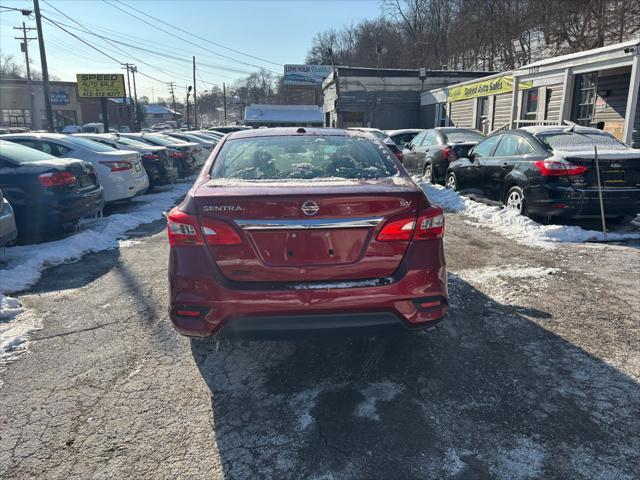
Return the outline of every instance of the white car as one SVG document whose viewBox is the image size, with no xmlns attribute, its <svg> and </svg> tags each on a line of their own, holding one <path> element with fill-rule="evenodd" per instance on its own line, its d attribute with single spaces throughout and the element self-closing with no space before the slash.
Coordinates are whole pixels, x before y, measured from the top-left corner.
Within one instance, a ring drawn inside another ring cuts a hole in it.
<svg viewBox="0 0 640 480">
<path fill-rule="evenodd" d="M 193 135 L 188 132 L 184 132 L 164 131 L 163 135 L 171 137 L 181 141 L 194 143 L 198 145 L 199 149 L 196 149 L 196 165 L 201 166 L 208 158 L 213 150 L 214 146 L 218 143 L 213 140 L 209 140 Z"/>
<path fill-rule="evenodd" d="M 140 154 L 136 152 L 116 149 L 88 139 L 71 135 L 46 133 L 15 134 L 5 135 L 1 139 L 28 146 L 60 158 L 75 158 L 91 163 L 95 168 L 98 179 L 104 190 L 105 203 L 130 199 L 145 192 L 149 187 L 149 180 L 146 172 L 142 164 Z"/>
</svg>

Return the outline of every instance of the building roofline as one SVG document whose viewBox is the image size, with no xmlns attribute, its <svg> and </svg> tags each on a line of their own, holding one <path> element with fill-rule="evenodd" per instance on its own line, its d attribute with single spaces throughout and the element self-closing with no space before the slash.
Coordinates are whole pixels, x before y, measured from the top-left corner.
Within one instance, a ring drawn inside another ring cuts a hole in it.
<svg viewBox="0 0 640 480">
<path fill-rule="evenodd" d="M 551 65 L 564 62 L 568 60 L 576 59 L 593 55 L 598 55 L 604 53 L 614 52 L 618 50 L 624 50 L 625 48 L 640 47 L 640 37 L 629 41 L 610 45 L 594 49 L 586 50 L 558 56 L 555 56 L 525 65 L 514 70 L 517 71 L 534 67 Z"/>
</svg>

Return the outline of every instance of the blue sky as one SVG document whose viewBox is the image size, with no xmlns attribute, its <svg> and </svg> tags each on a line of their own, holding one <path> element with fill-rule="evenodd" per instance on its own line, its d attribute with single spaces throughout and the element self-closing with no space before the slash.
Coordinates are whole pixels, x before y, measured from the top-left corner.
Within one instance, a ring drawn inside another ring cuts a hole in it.
<svg viewBox="0 0 640 480">
<path fill-rule="evenodd" d="M 40 0 L 42 14 L 113 57 L 109 59 L 53 25 L 43 22 L 49 71 L 64 80 L 75 80 L 75 73 L 110 73 L 119 71 L 118 61 L 136 64 L 140 72 L 150 75 L 153 79 L 140 75 L 136 76 L 139 95 L 167 97 L 166 82 L 173 81 L 183 89 L 192 71 L 189 62 L 194 54 L 201 65 L 198 69 L 198 89 L 202 90 L 214 84 L 230 83 L 261 66 L 280 73 L 284 63 L 302 63 L 315 33 L 368 18 L 374 18 L 380 14 L 380 1 L 373 0 L 121 0 Z M 15 12 L 1 11 L 0 16 L 0 49 L 4 55 L 13 55 L 22 66 L 25 60 L 15 37 L 21 33 L 12 29 L 26 19 L 27 26 L 35 26 L 35 21 Z M 201 37 L 275 64 L 264 62 L 197 39 L 127 8 L 123 3 Z M 19 8 L 32 8 L 32 2 L 27 0 L 0 0 L 0 6 Z M 40 70 L 37 40 L 29 44 L 32 68 Z M 174 37 L 117 9 L 113 5 L 173 33 Z M 112 45 L 84 31 L 82 27 L 111 40 Z M 52 7 L 71 17 L 66 18 Z M 221 58 L 217 53 L 234 59 Z M 142 51 L 130 46 L 146 49 Z"/>
</svg>

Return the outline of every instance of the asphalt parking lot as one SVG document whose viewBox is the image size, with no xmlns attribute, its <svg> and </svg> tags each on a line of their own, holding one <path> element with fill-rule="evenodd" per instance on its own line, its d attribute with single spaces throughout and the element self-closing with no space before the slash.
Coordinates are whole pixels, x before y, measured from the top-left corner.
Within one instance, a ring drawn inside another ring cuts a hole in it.
<svg viewBox="0 0 640 480">
<path fill-rule="evenodd" d="M 30 315 L 41 320 L 44 328 L 34 333 L 27 352 L 0 369 L 0 478 L 302 478 L 325 479 L 362 478 L 542 478 L 633 479 L 640 471 L 640 245 L 565 244 L 549 249 L 520 245 L 491 231 L 471 225 L 459 213 L 447 216 L 446 251 L 450 277 L 451 310 L 446 321 L 433 331 L 397 336 L 267 342 L 193 342 L 174 333 L 167 319 L 166 265 L 168 249 L 161 220 L 141 228 L 125 247 L 85 256 L 80 262 L 47 269 L 38 284 L 20 297 Z"/>
</svg>

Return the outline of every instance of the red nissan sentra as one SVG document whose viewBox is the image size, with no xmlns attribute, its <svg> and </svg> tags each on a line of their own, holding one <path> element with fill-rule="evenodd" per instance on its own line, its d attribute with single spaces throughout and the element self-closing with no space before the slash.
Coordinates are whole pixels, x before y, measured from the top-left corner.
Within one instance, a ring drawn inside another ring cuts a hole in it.
<svg viewBox="0 0 640 480">
<path fill-rule="evenodd" d="M 444 216 L 442 208 L 430 204 L 422 190 L 411 179 L 385 145 L 367 134 L 335 129 L 275 128 L 243 131 L 230 134 L 218 144 L 183 203 L 168 213 L 170 308 L 170 316 L 177 331 L 188 336 L 207 336 L 217 333 L 245 336 L 296 331 L 411 329 L 431 326 L 443 318 L 448 308 L 447 276 L 443 246 Z"/>
</svg>

